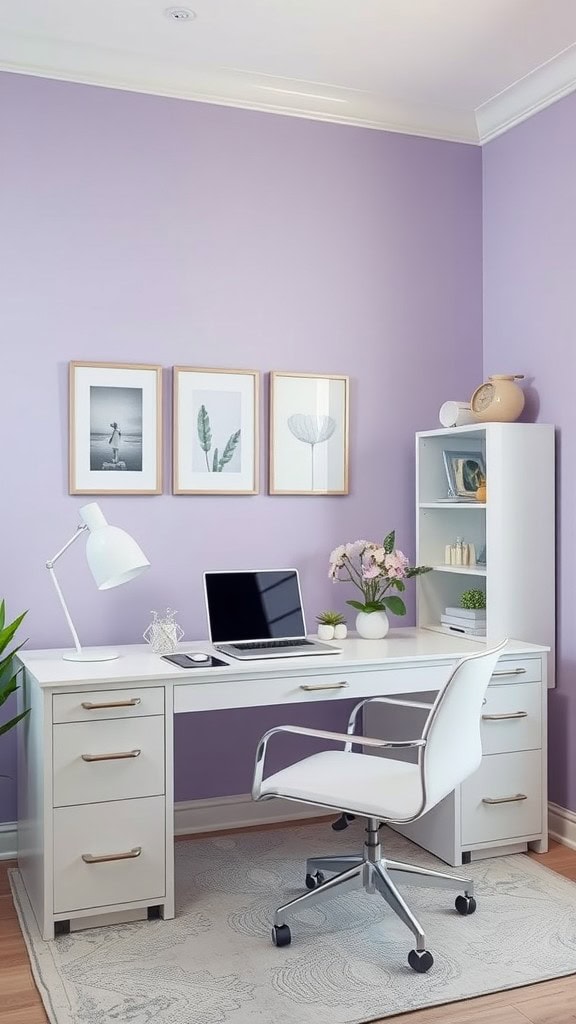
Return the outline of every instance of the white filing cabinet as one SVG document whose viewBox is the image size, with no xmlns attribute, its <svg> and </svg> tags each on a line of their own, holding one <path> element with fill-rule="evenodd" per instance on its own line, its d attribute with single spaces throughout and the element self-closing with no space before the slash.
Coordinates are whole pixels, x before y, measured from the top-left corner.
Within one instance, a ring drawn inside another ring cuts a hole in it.
<svg viewBox="0 0 576 1024">
<path fill-rule="evenodd" d="M 536 849 L 544 849 L 540 837 L 546 829 L 546 716 L 547 704 L 546 661 L 538 658 L 501 661 L 488 688 L 481 727 L 483 754 L 482 763 L 475 773 L 419 821 L 395 829 L 454 866 L 484 857 L 526 850 L 529 844 Z M 365 710 L 364 735 L 377 737 L 410 738 L 420 734 L 427 712 L 394 707 L 382 704 L 371 704 Z"/>
</svg>

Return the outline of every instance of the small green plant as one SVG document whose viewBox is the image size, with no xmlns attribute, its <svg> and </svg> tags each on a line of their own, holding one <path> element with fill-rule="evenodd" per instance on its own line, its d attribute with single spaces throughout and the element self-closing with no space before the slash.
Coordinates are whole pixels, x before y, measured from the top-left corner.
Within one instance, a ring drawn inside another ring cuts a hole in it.
<svg viewBox="0 0 576 1024">
<path fill-rule="evenodd" d="M 16 653 L 24 644 L 20 644 L 11 650 L 8 654 L 3 654 L 12 641 L 26 613 L 22 613 L 12 622 L 7 625 L 5 623 L 5 603 L 3 599 L 0 603 L 0 707 L 6 702 L 11 695 L 18 690 L 17 680 L 18 672 L 13 672 L 13 660 Z M 30 709 L 27 709 L 0 725 L 0 736 L 14 727 L 28 714 Z"/>
<path fill-rule="evenodd" d="M 477 589 L 471 589 L 466 591 L 461 595 L 460 606 L 465 609 L 471 609 L 478 610 L 486 608 L 486 597 L 484 591 Z"/>
<path fill-rule="evenodd" d="M 320 624 L 334 626 L 345 623 L 345 618 L 341 613 L 329 610 L 321 613 L 317 616 L 317 622 Z"/>
</svg>

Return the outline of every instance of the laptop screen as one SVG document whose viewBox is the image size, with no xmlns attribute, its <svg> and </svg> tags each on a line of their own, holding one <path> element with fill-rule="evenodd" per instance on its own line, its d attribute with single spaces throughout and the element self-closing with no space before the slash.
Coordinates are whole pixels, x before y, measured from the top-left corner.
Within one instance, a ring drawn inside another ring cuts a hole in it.
<svg viewBox="0 0 576 1024">
<path fill-rule="evenodd" d="M 301 602 L 298 574 L 295 570 L 278 570 L 227 572 L 205 572 L 204 578 L 210 637 L 212 643 L 292 638 L 304 637 L 305 625 Z"/>
</svg>

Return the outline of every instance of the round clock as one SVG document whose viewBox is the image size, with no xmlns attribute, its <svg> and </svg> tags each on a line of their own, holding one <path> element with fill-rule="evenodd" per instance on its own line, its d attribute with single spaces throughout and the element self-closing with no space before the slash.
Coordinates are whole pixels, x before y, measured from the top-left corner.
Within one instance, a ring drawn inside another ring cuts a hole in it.
<svg viewBox="0 0 576 1024">
<path fill-rule="evenodd" d="M 523 378 L 524 374 L 511 374 L 509 375 L 492 375 L 474 391 L 470 401 L 470 406 L 476 420 L 482 422 L 513 422 L 519 417 L 524 407 L 525 397 L 521 388 L 515 381 Z"/>
</svg>

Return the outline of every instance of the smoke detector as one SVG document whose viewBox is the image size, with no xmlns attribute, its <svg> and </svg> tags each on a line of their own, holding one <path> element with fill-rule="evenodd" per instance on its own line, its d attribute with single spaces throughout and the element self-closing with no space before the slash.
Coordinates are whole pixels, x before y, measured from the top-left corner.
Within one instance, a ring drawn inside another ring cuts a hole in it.
<svg viewBox="0 0 576 1024">
<path fill-rule="evenodd" d="M 193 21 L 196 17 L 196 13 L 192 10 L 186 7 L 170 7 L 165 9 L 164 13 L 166 17 L 172 20 L 182 22 L 188 22 Z"/>
</svg>

